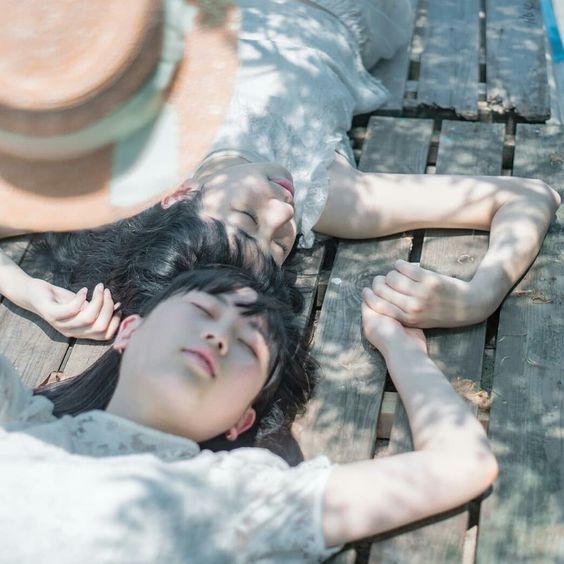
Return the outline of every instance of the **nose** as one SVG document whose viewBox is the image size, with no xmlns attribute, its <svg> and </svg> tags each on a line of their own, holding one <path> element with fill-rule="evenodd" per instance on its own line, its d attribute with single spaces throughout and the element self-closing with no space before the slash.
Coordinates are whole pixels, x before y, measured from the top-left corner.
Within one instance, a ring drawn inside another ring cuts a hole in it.
<svg viewBox="0 0 564 564">
<path fill-rule="evenodd" d="M 228 335 L 224 332 L 216 330 L 209 332 L 205 334 L 204 338 L 208 344 L 212 347 L 216 349 L 221 356 L 225 356 L 229 351 L 229 342 Z"/>
<path fill-rule="evenodd" d="M 266 207 L 264 211 L 264 217 L 261 223 L 268 232 L 264 234 L 270 238 L 293 219 L 294 215 L 294 207 L 289 203 L 275 199 L 271 199 Z"/>
</svg>

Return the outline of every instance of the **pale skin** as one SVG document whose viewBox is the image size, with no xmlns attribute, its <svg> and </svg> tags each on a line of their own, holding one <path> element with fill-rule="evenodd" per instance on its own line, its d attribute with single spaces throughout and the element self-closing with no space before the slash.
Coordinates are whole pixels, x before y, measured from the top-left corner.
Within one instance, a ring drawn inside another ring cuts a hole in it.
<svg viewBox="0 0 564 564">
<path fill-rule="evenodd" d="M 256 414 L 252 404 L 266 382 L 270 369 L 271 351 L 260 328 L 260 319 L 244 315 L 240 304 L 253 303 L 258 295 L 248 287 L 236 292 L 217 295 L 195 290 L 182 295 L 176 295 L 162 302 L 145 318 L 135 315 L 128 316 L 121 322 L 113 347 L 123 354 L 118 384 L 107 410 L 112 413 L 158 430 L 186 437 L 200 443 L 223 433 L 228 440 L 234 440 L 255 423 Z"/>
<path fill-rule="evenodd" d="M 64 336 L 96 340 L 106 340 L 112 338 L 119 325 L 120 317 L 117 311 L 119 304 L 115 304 L 108 289 L 101 284 L 97 285 L 93 291 L 91 299 L 87 300 L 87 289 L 84 288 L 75 293 L 40 279 L 29 276 L 16 263 L 0 250 L 0 293 L 15 304 L 39 316 Z"/>
<path fill-rule="evenodd" d="M 456 507 L 479 495 L 492 484 L 498 474 L 498 467 L 482 427 L 427 354 L 424 334 L 420 329 L 406 328 L 397 321 L 374 311 L 369 304 L 373 290 L 365 289 L 363 293 L 362 315 L 364 335 L 384 356 L 390 374 L 407 412 L 415 451 L 408 453 L 338 466 L 333 471 L 329 479 L 324 499 L 323 528 L 326 543 L 330 546 L 378 534 Z"/>
<path fill-rule="evenodd" d="M 490 232 L 489 248 L 471 280 L 467 282 L 424 269 L 417 264 L 398 261 L 386 275 L 376 277 L 373 286 L 372 308 L 409 326 L 424 328 L 469 325 L 483 320 L 493 313 L 508 292 L 524 273 L 537 255 L 551 220 L 561 201 L 558 193 L 540 180 L 512 177 L 481 177 L 446 175 L 413 175 L 366 173 L 356 169 L 338 154 L 330 168 L 328 200 L 315 228 L 320 233 L 350 239 L 379 237 L 414 229 L 435 227 L 485 230 Z M 276 163 L 251 163 L 243 157 L 230 156 L 208 160 L 193 182 L 186 183 L 163 198 L 160 205 L 165 209 L 179 201 L 198 186 L 205 185 L 204 214 L 223 221 L 235 230 L 241 230 L 258 239 L 280 265 L 286 259 L 297 234 L 291 193 L 281 188 L 276 179 L 292 180 L 291 173 Z M 104 296 L 104 306 L 98 316 L 81 316 L 82 310 L 88 304 L 84 298 L 79 309 L 73 308 L 81 297 L 62 289 L 34 283 L 43 307 L 27 308 L 25 296 L 9 293 L 25 275 L 4 255 L 0 255 L 0 292 L 19 305 L 37 313 L 67 336 L 100 339 L 110 338 L 115 332 L 119 320 L 102 313 L 109 311 L 109 297 Z"/>
<path fill-rule="evenodd" d="M 420 328 L 461 326 L 479 322 L 494 312 L 510 289 L 526 271 L 538 253 L 551 220 L 560 204 L 559 194 L 541 180 L 512 177 L 495 177 L 367 173 L 357 170 L 337 153 L 330 170 L 330 182 L 327 202 L 315 227 L 317 232 L 332 236 L 350 239 L 374 238 L 415 229 L 434 228 L 472 229 L 490 231 L 489 248 L 471 281 L 467 282 L 424 269 L 416 264 L 398 261 L 390 272 L 374 280 L 371 307 L 378 312 L 394 318 L 406 325 Z M 196 180 L 204 189 L 204 213 L 258 239 L 280 264 L 284 261 L 294 241 L 296 229 L 292 211 L 292 199 L 273 182 L 277 177 L 291 178 L 290 172 L 275 163 L 251 163 L 244 157 L 228 156 L 210 160 L 198 172 Z M 195 185 L 189 183 L 161 200 L 165 208 L 182 199 Z"/>
<path fill-rule="evenodd" d="M 403 327 L 400 323 L 371 309 L 366 300 L 373 290 L 365 289 L 362 308 L 363 328 L 366 337 L 383 355 L 408 415 L 415 451 L 391 457 L 335 466 L 331 471 L 323 499 L 322 528 L 326 546 L 333 546 L 379 533 L 463 504 L 483 492 L 496 478 L 498 469 L 483 428 L 427 355 L 425 338 L 421 330 Z M 202 441 L 222 433 L 231 440 L 255 424 L 254 399 L 266 382 L 271 351 L 253 319 L 242 315 L 237 303 L 254 301 L 256 294 L 249 288 L 236 293 L 211 296 L 204 292 L 194 291 L 164 301 L 145 319 L 132 315 L 122 322 L 114 345 L 123 355 L 118 386 L 107 409 L 114 414 L 163 431 Z M 202 354 L 210 359 L 203 363 Z"/>
</svg>

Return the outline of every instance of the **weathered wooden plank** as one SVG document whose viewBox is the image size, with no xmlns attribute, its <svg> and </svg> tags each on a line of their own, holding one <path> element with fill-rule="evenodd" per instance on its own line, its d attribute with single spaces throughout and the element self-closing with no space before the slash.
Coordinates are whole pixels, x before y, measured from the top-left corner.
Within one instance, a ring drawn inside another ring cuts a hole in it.
<svg viewBox="0 0 564 564">
<path fill-rule="evenodd" d="M 307 423 L 297 427 L 298 440 L 307 459 L 322 452 L 337 462 L 365 459 L 371 456 L 376 430 L 376 423 L 382 397 L 386 370 L 381 357 L 373 353 L 362 339 L 360 319 L 361 288 L 370 286 L 373 276 L 388 271 L 398 256 L 407 257 L 411 246 L 411 237 L 395 237 L 377 242 L 368 241 L 345 244 L 339 247 L 329 282 L 319 321 L 319 328 L 314 340 L 313 353 L 321 364 L 322 378 L 315 399 L 308 409 Z"/>
<path fill-rule="evenodd" d="M 307 459 L 322 452 L 335 461 L 349 461 L 370 458 L 373 453 L 378 419 L 382 398 L 386 371 L 382 358 L 370 348 L 361 336 L 360 311 L 361 289 L 370 284 L 374 275 L 389 271 L 396 258 L 407 258 L 411 247 L 411 236 L 396 236 L 381 240 L 339 244 L 321 311 L 317 333 L 314 340 L 313 352 L 321 365 L 322 378 L 315 399 L 310 406 L 306 417 L 295 423 L 294 432 Z M 432 134 L 432 121 L 391 118 L 371 118 L 359 167 L 365 171 L 394 172 L 424 172 Z M 351 549 L 331 561 L 341 564 L 354 562 L 355 550 Z"/>
<path fill-rule="evenodd" d="M 452 109 L 459 115 L 469 119 L 476 119 L 478 114 L 479 50 L 479 0 L 428 0 L 427 26 L 424 31 L 423 47 L 417 96 L 417 104 L 444 109 Z"/>
<path fill-rule="evenodd" d="M 430 520 L 423 526 L 395 536 L 386 535 L 386 540 L 373 545 L 370 562 L 418 562 L 449 563 L 462 561 L 468 517 L 467 511 L 457 511 L 445 518 Z M 503 125 L 465 122 L 443 122 L 437 164 L 437 174 L 477 174 L 490 175 L 500 174 L 502 166 Z M 422 249 L 421 265 L 425 268 L 461 279 L 470 280 L 487 249 L 488 239 L 487 234 L 465 231 L 427 230 Z M 427 332 L 430 355 L 451 382 L 458 378 L 471 380 L 479 386 L 481 375 L 486 323 L 447 331 L 436 330 Z M 406 412 L 400 402 L 396 411 L 388 450 L 391 455 L 413 449 Z"/>
<path fill-rule="evenodd" d="M 300 317 L 300 322 L 304 331 L 308 322 L 311 318 L 315 302 L 321 267 L 325 257 L 326 249 L 325 240 L 318 236 L 312 249 L 302 249 L 295 253 L 293 257 L 284 265 L 284 269 L 291 273 L 295 276 L 296 287 L 300 290 L 304 298 L 304 310 Z"/>
<path fill-rule="evenodd" d="M 315 337 L 313 352 L 321 365 L 323 377 L 318 389 L 317 398 L 310 407 L 307 418 L 295 427 L 298 439 L 307 458 L 322 451 L 338 461 L 359 459 L 369 457 L 374 443 L 377 417 L 382 397 L 385 370 L 380 356 L 369 352 L 361 337 L 360 318 L 361 288 L 370 284 L 375 275 L 388 271 L 396 258 L 407 258 L 411 245 L 411 237 L 391 237 L 384 240 L 339 244 L 319 321 L 319 330 Z M 394 118 L 372 117 L 369 123 L 359 168 L 365 171 L 396 172 L 424 172 L 432 134 L 432 122 L 428 120 L 410 120 Z"/>
<path fill-rule="evenodd" d="M 78 375 L 82 372 L 102 356 L 107 349 L 111 347 L 111 343 L 103 342 L 98 342 L 86 340 L 77 340 L 72 347 L 65 364 L 62 369 L 64 379 Z"/>
<path fill-rule="evenodd" d="M 390 59 L 379 61 L 371 71 L 373 75 L 380 79 L 389 92 L 389 98 L 381 109 L 384 110 L 401 111 L 403 104 L 411 60 L 411 41 L 396 52 L 396 54 Z M 413 32 L 416 20 L 415 15 L 417 8 L 418 0 L 410 0 L 410 2 L 414 15 L 411 25 L 410 38 Z"/>
<path fill-rule="evenodd" d="M 564 411 L 563 396 L 564 338 L 564 263 L 561 256 L 564 243 L 562 228 L 564 211 L 560 208 L 557 221 L 551 225 L 539 257 L 502 307 L 499 323 L 493 385 L 493 404 L 490 416 L 490 434 L 500 466 L 500 475 L 489 498 L 482 502 L 477 556 L 479 562 L 549 563 L 564 562 Z M 542 178 L 564 195 L 564 130 L 557 126 L 518 125 L 514 175 Z"/>
<path fill-rule="evenodd" d="M 415 119 L 373 116 L 370 120 L 368 125 L 359 168 L 364 171 L 387 173 L 424 173 L 432 134 L 433 121 L 425 119 Z"/>
<path fill-rule="evenodd" d="M 539 0 L 486 0 L 486 48 L 487 70 L 486 75 L 487 101 L 490 112 L 503 113 L 514 110 L 517 114 L 528 120 L 535 121 L 544 121 L 550 117 L 550 105 L 542 17 Z"/>
</svg>

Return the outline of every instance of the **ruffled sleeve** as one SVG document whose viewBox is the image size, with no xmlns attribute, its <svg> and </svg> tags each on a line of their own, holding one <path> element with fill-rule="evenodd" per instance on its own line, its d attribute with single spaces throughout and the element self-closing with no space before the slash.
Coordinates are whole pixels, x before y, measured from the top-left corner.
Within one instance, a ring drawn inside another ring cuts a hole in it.
<svg viewBox="0 0 564 564">
<path fill-rule="evenodd" d="M 31 390 L 25 387 L 21 381 L 19 376 L 14 367 L 5 356 L 0 354 L 0 425 L 4 426 L 13 423 L 23 423 L 45 421 L 55 419 L 52 413 L 52 404 L 47 398 L 40 396 L 34 396 Z"/>
<path fill-rule="evenodd" d="M 329 548 L 325 546 L 322 528 L 322 511 L 323 497 L 332 466 L 326 457 L 319 457 L 290 469 L 282 459 L 263 449 L 250 448 L 224 453 L 204 452 L 187 464 L 191 467 L 191 472 L 206 477 L 205 484 L 191 508 L 201 518 L 210 513 L 214 516 L 207 523 L 205 534 L 207 549 L 215 546 L 214 558 L 229 553 L 237 555 L 237 562 L 321 562 L 338 551 L 341 547 Z"/>
</svg>

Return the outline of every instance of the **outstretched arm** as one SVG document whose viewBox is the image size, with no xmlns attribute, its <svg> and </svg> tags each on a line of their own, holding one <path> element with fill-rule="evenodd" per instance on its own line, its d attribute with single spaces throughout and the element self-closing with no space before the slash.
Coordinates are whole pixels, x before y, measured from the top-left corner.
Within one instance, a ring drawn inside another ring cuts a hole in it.
<svg viewBox="0 0 564 564">
<path fill-rule="evenodd" d="M 109 290 L 99 284 L 94 290 L 91 301 L 87 301 L 87 289 L 85 288 L 76 293 L 53 285 L 43 280 L 31 277 L 26 273 L 4 253 L 0 249 L 0 293 L 17 305 L 41 317 L 62 334 L 68 337 L 73 337 L 98 340 L 107 340 L 113 336 L 119 324 L 119 314 L 115 312 L 119 304 L 114 304 Z"/>
<path fill-rule="evenodd" d="M 423 333 L 417 329 L 407 329 L 394 320 L 374 312 L 364 301 L 363 306 L 363 324 L 366 338 L 381 351 L 408 415 L 415 450 L 408 453 L 335 467 L 330 476 L 325 494 L 323 513 L 323 528 L 326 544 L 331 546 L 380 533 L 458 506 L 479 495 L 495 480 L 498 470 L 497 463 L 491 451 L 483 428 L 426 353 Z"/>
<path fill-rule="evenodd" d="M 422 327 L 466 325 L 483 320 L 497 308 L 507 293 L 525 272 L 538 253 L 551 220 L 560 203 L 559 194 L 540 180 L 511 177 L 483 177 L 440 175 L 413 175 L 364 173 L 351 167 L 341 156 L 332 164 L 330 189 L 327 204 L 316 228 L 319 232 L 343 238 L 367 238 L 383 236 L 408 230 L 434 227 L 490 230 L 489 248 L 470 283 L 416 268 L 397 268 L 387 276 L 376 280 L 374 289 L 380 304 L 377 311 L 396 318 L 405 324 Z"/>
</svg>

